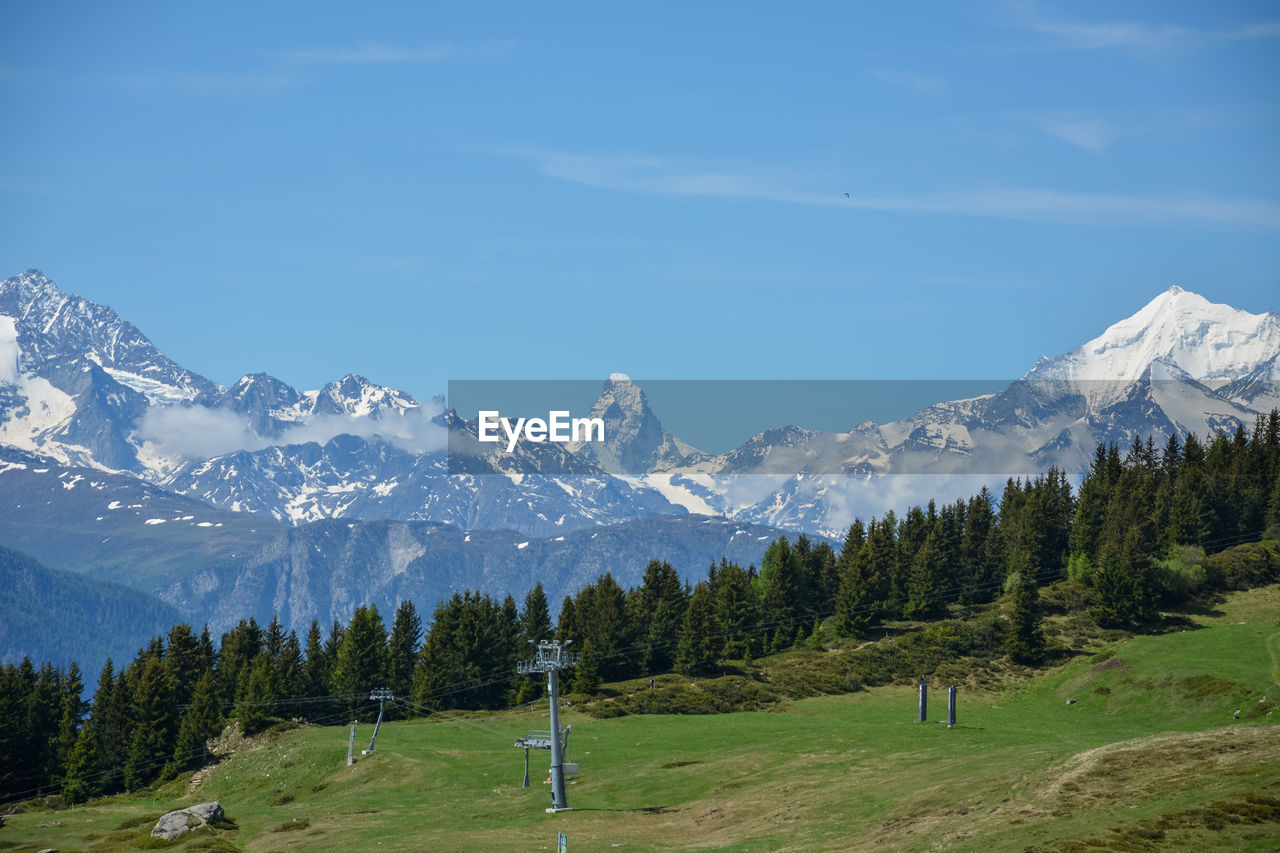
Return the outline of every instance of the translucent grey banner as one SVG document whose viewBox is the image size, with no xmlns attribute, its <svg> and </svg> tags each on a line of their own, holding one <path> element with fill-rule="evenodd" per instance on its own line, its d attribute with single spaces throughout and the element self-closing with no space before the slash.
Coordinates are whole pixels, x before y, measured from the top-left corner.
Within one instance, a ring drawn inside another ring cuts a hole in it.
<svg viewBox="0 0 1280 853">
<path fill-rule="evenodd" d="M 1280 383 L 1253 379 L 1209 385 L 1178 374 L 1163 378 L 1154 370 L 1135 381 L 1087 380 L 1054 377 L 1002 380 L 633 380 L 618 374 L 608 380 L 460 380 L 449 382 L 449 473 L 596 477 L 601 473 L 690 484 L 747 475 L 778 478 L 800 475 L 866 479 L 887 475 L 1010 476 L 1040 474 L 1053 465 L 1073 475 L 1086 470 L 1099 443 L 1116 443 L 1126 452 L 1135 437 L 1164 444 L 1171 435 L 1209 437 L 1218 432 L 1251 431 L 1256 419 L 1280 405 Z"/>
</svg>

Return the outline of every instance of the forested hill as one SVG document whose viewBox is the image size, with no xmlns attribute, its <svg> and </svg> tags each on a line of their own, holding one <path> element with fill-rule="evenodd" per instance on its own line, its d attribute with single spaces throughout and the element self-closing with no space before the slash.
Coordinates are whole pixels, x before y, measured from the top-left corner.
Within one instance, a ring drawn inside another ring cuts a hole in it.
<svg viewBox="0 0 1280 853">
<path fill-rule="evenodd" d="M 1161 611 L 1205 600 L 1218 592 L 1276 583 L 1280 569 L 1280 414 L 1274 411 L 1249 433 L 1134 443 L 1128 450 L 1102 445 L 1077 493 L 1058 469 L 1028 481 L 1010 480 L 998 497 L 986 490 L 968 499 L 852 523 L 840 551 L 802 537 L 759 544 L 759 569 L 722 559 L 692 588 L 668 562 L 651 561 L 637 586 L 626 588 L 608 571 L 561 601 L 557 624 L 540 583 L 518 602 L 466 590 L 437 605 L 426 628 L 410 599 L 398 603 L 389 631 L 375 604 L 357 607 L 349 622 L 313 623 L 301 636 L 274 619 L 264 628 L 251 618 L 239 621 L 215 645 L 212 634 L 181 623 L 150 641 L 131 661 L 102 668 L 87 718 L 80 670 L 23 664 L 0 667 L 0 727 L 13 735 L 0 743 L 0 801 L 59 789 L 69 803 L 122 789 L 134 790 L 195 767 L 229 715 L 251 734 L 283 716 L 339 723 L 366 709 L 370 689 L 388 686 L 399 699 L 399 714 L 454 708 L 495 709 L 538 698 L 542 680 L 515 674 L 530 642 L 555 636 L 583 651 L 568 688 L 588 701 L 602 683 L 673 671 L 693 676 L 796 647 L 822 649 L 828 637 L 878 640 L 864 651 L 845 643 L 835 658 L 847 668 L 841 689 L 930 674 L 945 661 L 1001 658 L 1034 665 L 1068 651 L 1052 648 L 1044 631 L 1040 587 L 1052 585 L 1057 608 L 1068 607 L 1075 626 L 1143 631 L 1161 628 Z M 27 610 L 38 616 L 58 609 L 46 600 Z M 911 640 L 911 650 L 895 645 L 886 628 Z M 108 599 L 89 599 L 104 614 L 115 612 Z"/>
<path fill-rule="evenodd" d="M 0 621 L 0 663 L 16 664 L 29 655 L 64 667 L 74 660 L 96 672 L 109 655 L 125 660 L 154 635 L 163 633 L 182 618 L 175 608 L 149 595 L 118 584 L 94 580 L 81 574 L 48 568 L 26 554 L 0 546 L 0 612 L 6 617 Z"/>
</svg>

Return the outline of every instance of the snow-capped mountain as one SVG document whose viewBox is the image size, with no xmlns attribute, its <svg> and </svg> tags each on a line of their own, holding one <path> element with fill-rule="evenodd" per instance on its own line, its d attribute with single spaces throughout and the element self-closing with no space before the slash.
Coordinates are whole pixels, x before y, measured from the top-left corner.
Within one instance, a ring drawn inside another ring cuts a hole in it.
<svg viewBox="0 0 1280 853">
<path fill-rule="evenodd" d="M 64 293 L 36 270 L 0 283 L 0 444 L 67 464 L 133 474 L 174 493 L 299 525 L 332 517 L 437 521 L 469 529 L 511 529 L 540 536 L 634 519 L 689 512 L 721 515 L 788 528 L 838 535 L 853 517 L 1002 481 L 1008 475 L 1037 473 L 1052 465 L 1079 473 L 1101 441 L 1126 445 L 1136 436 L 1232 430 L 1280 404 L 1280 316 L 1244 312 L 1174 287 L 1076 350 L 1041 361 L 1000 393 L 937 403 L 897 422 L 859 424 L 842 433 L 783 426 L 760 433 L 728 453 L 705 454 L 664 430 L 640 386 L 618 373 L 604 382 L 589 415 L 604 420 L 607 442 L 520 444 L 514 453 L 477 441 L 476 423 L 461 420 L 437 397 L 425 403 L 352 374 L 314 391 L 298 391 L 266 373 L 247 376 L 226 389 L 172 362 L 112 310 Z"/>
<path fill-rule="evenodd" d="M 1213 304 L 1203 297 L 1174 285 L 1130 317 L 1111 326 L 1098 337 L 1058 358 L 1043 359 L 1025 377 L 1030 380 L 1078 380 L 1137 381 L 1152 364 L 1159 362 L 1176 367 L 1189 377 L 1209 385 L 1233 381 L 1248 374 L 1280 353 L 1280 316 L 1273 312 L 1255 315 L 1224 304 Z"/>
<path fill-rule="evenodd" d="M 0 544 L 30 553 L 53 568 L 78 570 L 155 594 L 190 618 L 220 625 L 250 613 L 265 619 L 278 612 L 296 628 L 311 618 L 345 618 L 356 602 L 413 599 L 426 608 L 458 587 L 521 593 L 539 579 L 549 591 L 568 592 L 605 569 L 630 583 L 650 558 L 667 559 L 692 574 L 722 555 L 752 563 L 779 529 L 840 536 L 852 520 L 931 499 L 949 500 L 1057 465 L 1074 474 L 1083 470 L 1100 440 L 1127 446 L 1136 436 L 1237 429 L 1280 404 L 1280 317 L 1246 313 L 1174 288 L 1078 349 L 1038 364 L 999 393 L 936 403 L 896 422 L 858 424 L 840 433 L 784 425 L 761 432 L 727 453 L 705 454 L 664 430 L 640 385 L 617 373 L 604 382 L 590 414 L 606 423 L 606 443 L 520 443 L 513 452 L 478 441 L 477 422 L 463 420 L 437 397 L 424 403 L 352 373 L 315 391 L 299 391 L 266 373 L 246 376 L 227 389 L 174 363 L 111 309 L 65 294 L 39 272 L 32 271 L 0 283 Z"/>
<path fill-rule="evenodd" d="M 650 408 L 644 391 L 625 374 L 614 373 L 605 381 L 600 394 L 592 406 L 588 417 L 602 419 L 606 442 L 582 442 L 571 444 L 568 449 L 594 461 L 603 470 L 614 475 L 641 474 L 660 469 L 695 465 L 709 457 L 666 431 Z"/>
<path fill-rule="evenodd" d="M 1075 475 L 1083 472 L 1100 441 L 1127 447 L 1135 437 L 1217 433 L 1252 426 L 1256 418 L 1280 404 L 1280 316 L 1273 312 L 1257 315 L 1212 302 L 1174 286 L 1134 314 L 1082 346 L 1054 359 L 1043 358 L 1022 378 L 996 394 L 934 404 L 900 421 L 879 425 L 867 422 L 841 434 L 787 427 L 759 433 L 734 451 L 690 465 L 657 465 L 645 478 L 675 503 L 696 503 L 738 518 L 837 535 L 855 514 L 866 515 L 935 497 L 963 496 L 985 484 L 997 487 L 1007 476 L 1035 474 L 1055 465 Z"/>
<path fill-rule="evenodd" d="M 475 436 L 475 428 L 445 411 L 442 397 L 419 403 L 413 396 L 351 374 L 312 391 L 298 391 L 267 373 L 248 375 L 226 389 L 175 364 L 113 310 L 64 293 L 39 271 L 32 270 L 0 284 L 0 445 L 36 454 L 58 463 L 136 475 L 171 491 L 235 511 L 257 513 L 298 524 L 334 517 L 434 520 L 469 528 L 517 529 L 531 535 L 547 535 L 588 526 L 683 512 L 649 487 L 608 476 L 591 459 L 552 445 L 505 454 L 488 445 L 465 464 L 449 465 L 447 436 Z"/>
</svg>

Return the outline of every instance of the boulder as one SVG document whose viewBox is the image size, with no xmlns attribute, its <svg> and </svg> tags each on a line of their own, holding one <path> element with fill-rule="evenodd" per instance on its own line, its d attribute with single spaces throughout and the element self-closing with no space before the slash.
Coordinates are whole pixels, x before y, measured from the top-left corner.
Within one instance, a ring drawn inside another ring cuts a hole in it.
<svg viewBox="0 0 1280 853">
<path fill-rule="evenodd" d="M 174 840 L 187 832 L 224 819 L 225 813 L 219 802 L 208 802 L 169 812 L 160 818 L 151 832 L 151 836 L 168 841 Z"/>
</svg>

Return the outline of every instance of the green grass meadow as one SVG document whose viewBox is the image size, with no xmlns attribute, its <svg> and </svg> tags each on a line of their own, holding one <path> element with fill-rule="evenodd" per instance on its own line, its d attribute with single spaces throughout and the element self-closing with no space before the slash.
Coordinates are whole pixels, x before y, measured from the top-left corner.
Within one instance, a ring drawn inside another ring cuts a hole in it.
<svg viewBox="0 0 1280 853">
<path fill-rule="evenodd" d="M 171 845 L 182 850 L 312 851 L 553 850 L 562 831 L 571 851 L 741 850 L 1277 850 L 1280 841 L 1280 710 L 1280 586 L 1236 594 L 1183 631 L 1123 640 L 997 693 L 960 693 L 958 726 L 945 727 L 946 689 L 931 690 L 929 723 L 917 723 L 915 688 L 895 686 L 789 702 L 776 711 L 697 716 L 633 716 L 596 720 L 569 708 L 562 721 L 573 724 L 567 756 L 582 767 L 566 788 L 572 811 L 549 816 L 548 752 L 532 752 L 531 787 L 522 789 L 523 755 L 511 742 L 527 730 L 548 727 L 545 705 L 504 713 L 457 715 L 383 725 L 376 753 L 346 766 L 347 728 L 305 727 L 259 738 L 212 769 L 193 792 L 189 775 L 142 795 L 124 795 L 74 808 L 13 813 L 0 831 L 0 849 L 82 851 L 151 849 L 148 831 L 160 813 L 195 802 L 219 800 L 235 826 L 193 833 Z M 367 746 L 371 725 L 361 724 L 356 747 Z"/>
</svg>

